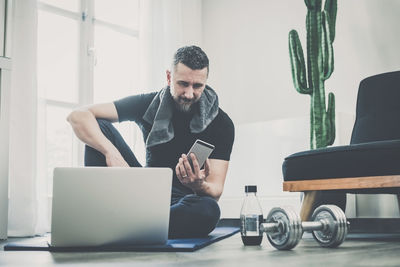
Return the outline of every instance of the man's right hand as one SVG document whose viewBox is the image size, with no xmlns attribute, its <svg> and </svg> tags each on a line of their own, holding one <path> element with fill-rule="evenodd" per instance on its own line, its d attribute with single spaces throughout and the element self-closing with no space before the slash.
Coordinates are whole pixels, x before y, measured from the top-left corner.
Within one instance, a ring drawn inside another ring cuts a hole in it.
<svg viewBox="0 0 400 267">
<path fill-rule="evenodd" d="M 105 155 L 106 159 L 106 163 L 108 167 L 130 167 L 127 162 L 123 159 L 122 155 L 118 152 L 116 153 L 108 153 Z"/>
</svg>

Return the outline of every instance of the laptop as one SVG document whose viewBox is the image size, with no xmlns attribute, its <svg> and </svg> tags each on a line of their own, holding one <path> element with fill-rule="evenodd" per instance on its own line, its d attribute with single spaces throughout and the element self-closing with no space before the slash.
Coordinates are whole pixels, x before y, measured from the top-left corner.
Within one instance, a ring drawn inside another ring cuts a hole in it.
<svg viewBox="0 0 400 267">
<path fill-rule="evenodd" d="M 172 177 L 172 170 L 168 168 L 148 168 L 90 167 L 78 167 L 76 168 L 55 168 L 53 185 L 52 220 L 51 247 L 58 247 L 119 246 L 134 245 L 151 245 L 166 244 L 168 237 L 168 233 Z"/>
</svg>

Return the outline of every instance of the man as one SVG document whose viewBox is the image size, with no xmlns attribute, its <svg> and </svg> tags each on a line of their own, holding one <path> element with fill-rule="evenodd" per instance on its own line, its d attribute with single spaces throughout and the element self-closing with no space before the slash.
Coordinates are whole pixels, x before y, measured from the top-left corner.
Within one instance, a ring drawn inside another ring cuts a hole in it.
<svg viewBox="0 0 400 267">
<path fill-rule="evenodd" d="M 206 85 L 209 71 L 209 61 L 206 54 L 197 46 L 187 46 L 177 50 L 174 56 L 171 70 L 166 70 L 167 87 L 158 92 L 131 96 L 116 101 L 112 103 L 94 105 L 84 109 L 74 111 L 66 118 L 71 124 L 77 136 L 88 145 L 85 148 L 85 166 L 109 166 L 136 167 L 141 166 L 133 153 L 116 129 L 112 126 L 111 122 L 134 121 L 141 128 L 146 146 L 146 167 L 171 167 L 174 171 L 171 202 L 169 236 L 171 238 L 205 236 L 214 229 L 220 217 L 220 210 L 217 202 L 222 193 L 223 189 L 234 139 L 234 126 L 228 115 L 218 107 L 218 98 L 214 90 Z M 214 145 L 215 149 L 201 169 L 194 154 L 186 155 L 192 145 L 197 138 Z M 187 157 L 191 157 L 193 169 L 191 167 Z"/>
</svg>

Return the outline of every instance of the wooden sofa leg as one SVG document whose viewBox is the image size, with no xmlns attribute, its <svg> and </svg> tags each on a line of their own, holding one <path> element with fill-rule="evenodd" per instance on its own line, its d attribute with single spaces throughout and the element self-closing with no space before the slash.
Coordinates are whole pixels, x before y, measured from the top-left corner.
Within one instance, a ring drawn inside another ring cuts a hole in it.
<svg viewBox="0 0 400 267">
<path fill-rule="evenodd" d="M 304 194 L 304 198 L 302 204 L 300 213 L 300 217 L 302 221 L 308 221 L 313 211 L 315 204 L 317 201 L 318 196 L 319 192 L 317 191 L 305 191 Z"/>
</svg>

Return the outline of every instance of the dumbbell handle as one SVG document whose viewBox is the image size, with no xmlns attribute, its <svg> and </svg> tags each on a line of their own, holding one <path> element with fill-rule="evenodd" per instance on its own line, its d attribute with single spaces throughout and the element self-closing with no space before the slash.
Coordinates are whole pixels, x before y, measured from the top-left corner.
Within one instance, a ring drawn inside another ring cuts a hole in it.
<svg viewBox="0 0 400 267">
<path fill-rule="evenodd" d="M 324 230 L 327 224 L 323 222 L 325 221 L 324 220 L 319 220 L 321 221 L 309 221 L 303 222 L 301 223 L 303 231 L 305 232 L 307 231 Z"/>
<path fill-rule="evenodd" d="M 309 221 L 303 222 L 301 223 L 303 232 L 304 231 L 323 230 L 326 226 L 327 224 L 323 221 L 325 220 L 322 220 L 318 221 Z M 260 231 L 262 232 L 269 233 L 273 233 L 279 231 L 279 228 L 283 228 L 283 223 L 277 222 L 273 222 L 275 223 L 262 223 L 260 226 Z"/>
<path fill-rule="evenodd" d="M 276 223 L 262 223 L 260 226 L 260 230 L 261 232 L 270 233 L 278 232 L 279 230 L 279 222 L 274 222 Z"/>
</svg>

